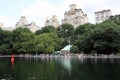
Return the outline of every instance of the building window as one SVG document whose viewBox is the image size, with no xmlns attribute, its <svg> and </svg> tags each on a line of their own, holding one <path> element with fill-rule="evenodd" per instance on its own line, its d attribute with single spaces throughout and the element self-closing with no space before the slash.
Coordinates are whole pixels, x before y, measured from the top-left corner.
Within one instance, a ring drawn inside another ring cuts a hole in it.
<svg viewBox="0 0 120 80">
<path fill-rule="evenodd" d="M 55 22 L 55 20 L 52 21 Z"/>
<path fill-rule="evenodd" d="M 49 20 L 47 20 L 47 23 L 49 23 Z"/>
</svg>

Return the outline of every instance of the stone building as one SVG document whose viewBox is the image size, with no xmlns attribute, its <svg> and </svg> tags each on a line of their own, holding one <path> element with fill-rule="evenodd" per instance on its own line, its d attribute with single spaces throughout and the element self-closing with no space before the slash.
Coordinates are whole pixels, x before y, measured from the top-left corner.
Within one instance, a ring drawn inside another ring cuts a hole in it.
<svg viewBox="0 0 120 80">
<path fill-rule="evenodd" d="M 7 27 L 5 26 L 4 25 L 1 21 L 0 24 L 0 28 L 3 30 L 10 31 L 14 30 L 14 27 L 12 26 Z"/>
<path fill-rule="evenodd" d="M 3 28 L 4 26 L 2 22 L 0 22 L 0 28 Z"/>
<path fill-rule="evenodd" d="M 30 22 L 32 23 L 24 25 L 23 24 L 24 28 L 28 28 L 30 31 L 34 32 L 38 30 L 39 28 L 36 24 L 35 22 Z"/>
<path fill-rule="evenodd" d="M 104 10 L 96 12 L 95 13 L 95 19 L 96 23 L 100 23 L 104 21 L 109 18 L 112 14 L 111 10 L 109 8 L 108 10 Z"/>
<path fill-rule="evenodd" d="M 28 24 L 28 21 L 27 21 L 25 16 L 21 16 L 20 20 L 17 22 L 15 26 L 18 27 L 24 27 L 22 26 Z"/>
<path fill-rule="evenodd" d="M 58 26 L 59 28 L 60 24 L 58 20 L 56 15 L 53 15 L 52 18 L 49 18 L 49 16 L 45 22 L 45 26 L 47 26 L 51 25 L 57 28 Z"/>
<path fill-rule="evenodd" d="M 20 27 L 27 28 L 33 32 L 37 31 L 39 28 L 35 23 L 35 22 L 28 23 L 28 21 L 27 21 L 25 16 L 22 16 L 18 22 L 17 22 L 15 26 L 16 28 Z"/>
<path fill-rule="evenodd" d="M 70 6 L 70 10 L 65 12 L 64 15 L 64 19 L 62 20 L 62 24 L 68 23 L 73 25 L 75 28 L 80 25 L 87 23 L 88 23 L 88 19 L 87 14 L 86 14 L 81 10 L 83 9 L 77 9 L 77 6 L 75 4 L 71 4 Z"/>
</svg>

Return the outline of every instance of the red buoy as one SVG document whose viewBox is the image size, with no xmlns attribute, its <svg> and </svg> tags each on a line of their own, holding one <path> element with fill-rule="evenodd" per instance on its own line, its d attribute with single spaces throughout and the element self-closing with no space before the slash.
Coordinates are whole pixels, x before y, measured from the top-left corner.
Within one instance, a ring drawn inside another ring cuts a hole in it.
<svg viewBox="0 0 120 80">
<path fill-rule="evenodd" d="M 14 54 L 12 54 L 11 59 L 12 63 L 14 60 Z"/>
</svg>

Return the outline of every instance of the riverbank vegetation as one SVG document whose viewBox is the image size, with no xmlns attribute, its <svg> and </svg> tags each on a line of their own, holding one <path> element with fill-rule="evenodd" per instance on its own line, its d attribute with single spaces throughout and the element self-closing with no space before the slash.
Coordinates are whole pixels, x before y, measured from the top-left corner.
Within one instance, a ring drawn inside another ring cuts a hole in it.
<svg viewBox="0 0 120 80">
<path fill-rule="evenodd" d="M 75 28 L 70 24 L 62 24 L 60 27 L 56 28 L 53 26 L 46 26 L 42 28 L 34 33 L 32 33 L 29 29 L 25 28 L 18 28 L 12 31 L 5 31 L 1 29 L 0 30 L 0 54 L 12 54 L 13 52 L 16 54 L 34 54 L 47 53 L 51 54 L 52 52 L 57 51 L 61 49 L 70 43 L 72 45 L 71 52 L 72 53 L 80 53 L 82 52 L 86 54 L 91 54 L 95 53 L 100 54 L 115 54 L 119 52 L 120 52 L 120 15 L 115 15 L 117 16 L 112 16 L 107 20 L 99 24 L 93 24 L 89 23 L 82 25 L 80 25 L 76 28 Z"/>
</svg>

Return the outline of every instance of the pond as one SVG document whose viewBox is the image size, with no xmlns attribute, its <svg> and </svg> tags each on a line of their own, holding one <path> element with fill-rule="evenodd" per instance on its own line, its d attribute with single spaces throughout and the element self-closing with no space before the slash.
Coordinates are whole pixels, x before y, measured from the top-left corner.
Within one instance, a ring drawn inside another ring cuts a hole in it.
<svg viewBox="0 0 120 80">
<path fill-rule="evenodd" d="M 120 59 L 116 58 L 116 59 L 111 58 L 107 59 L 101 59 L 93 58 L 95 59 L 85 58 L 71 58 L 67 57 L 53 58 L 27 58 L 17 57 L 14 62 L 11 62 L 10 57 L 0 57 L 0 80 L 120 80 Z"/>
</svg>

